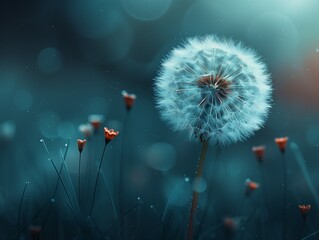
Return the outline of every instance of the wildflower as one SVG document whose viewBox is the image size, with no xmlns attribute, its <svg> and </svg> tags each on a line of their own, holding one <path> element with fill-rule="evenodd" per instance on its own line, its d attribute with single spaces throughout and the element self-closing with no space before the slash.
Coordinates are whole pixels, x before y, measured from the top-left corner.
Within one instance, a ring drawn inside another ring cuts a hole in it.
<svg viewBox="0 0 319 240">
<path fill-rule="evenodd" d="M 93 130 L 92 125 L 88 124 L 82 124 L 80 125 L 79 126 L 79 131 L 87 138 L 89 138 L 92 134 Z"/>
<path fill-rule="evenodd" d="M 100 126 L 104 119 L 103 115 L 93 114 L 94 115 L 90 115 L 88 118 L 88 120 L 93 127 L 95 132 L 97 132 L 97 131 L 100 127 Z"/>
<path fill-rule="evenodd" d="M 122 96 L 123 96 L 127 111 L 129 111 L 132 107 L 133 106 L 136 99 L 136 95 L 134 94 L 128 94 L 124 89 L 122 92 Z"/>
<path fill-rule="evenodd" d="M 203 38 L 196 38 L 190 39 L 181 47 L 175 48 L 163 62 L 161 70 L 155 81 L 155 91 L 157 106 L 163 119 L 176 131 L 184 131 L 193 138 L 199 138 L 203 141 L 209 139 L 212 144 L 225 145 L 246 139 L 263 125 L 270 107 L 271 93 L 270 78 L 265 65 L 253 50 L 243 47 L 241 43 L 236 43 L 220 39 L 214 36 L 207 36 Z"/>
<path fill-rule="evenodd" d="M 239 225 L 239 221 L 237 219 L 229 217 L 227 217 L 223 219 L 223 223 L 224 229 L 226 233 L 226 234 L 231 235 L 235 233 L 238 229 Z"/>
<path fill-rule="evenodd" d="M 40 235 L 42 228 L 41 230 L 41 226 L 31 226 L 30 229 L 30 235 L 32 240 L 38 240 L 40 239 Z"/>
<path fill-rule="evenodd" d="M 275 141 L 279 148 L 282 153 L 284 153 L 286 148 L 286 145 L 288 141 L 288 137 L 283 137 L 279 138 L 275 138 Z"/>
<path fill-rule="evenodd" d="M 252 148 L 252 150 L 255 154 L 258 161 L 261 162 L 263 160 L 265 152 L 265 146 L 256 146 Z"/>
<path fill-rule="evenodd" d="M 310 212 L 311 206 L 312 205 L 299 205 L 299 209 L 301 214 L 304 219 L 306 219 L 308 215 L 309 210 Z"/>
<path fill-rule="evenodd" d="M 248 177 L 248 180 L 247 178 L 245 182 L 246 186 L 246 195 L 248 196 L 257 189 L 259 188 L 259 184 L 253 181 L 251 181 Z"/>
<path fill-rule="evenodd" d="M 80 153 L 82 152 L 86 143 L 86 140 L 84 139 L 85 140 L 77 139 L 78 149 Z"/>
<path fill-rule="evenodd" d="M 112 129 L 109 129 L 105 127 L 104 130 L 104 134 L 106 143 L 110 142 L 110 141 L 116 137 L 119 133 L 119 132 Z"/>
</svg>

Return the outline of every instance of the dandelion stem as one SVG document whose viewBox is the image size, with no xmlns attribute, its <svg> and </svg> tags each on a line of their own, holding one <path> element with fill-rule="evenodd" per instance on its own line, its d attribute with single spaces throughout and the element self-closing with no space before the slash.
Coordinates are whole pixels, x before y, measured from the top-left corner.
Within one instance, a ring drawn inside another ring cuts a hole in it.
<svg viewBox="0 0 319 240">
<path fill-rule="evenodd" d="M 212 204 L 210 204 L 206 201 L 204 208 L 202 217 L 201 217 L 197 232 L 195 235 L 195 239 L 198 239 L 201 233 L 203 227 L 207 218 L 209 211 L 209 207 L 212 205 L 214 207 L 213 199 L 214 195 L 215 186 L 216 182 L 216 173 L 218 173 L 219 165 L 218 159 L 219 161 L 220 148 L 217 148 L 215 152 L 216 153 L 215 158 L 216 159 L 213 159 L 211 171 L 212 173 L 212 177 L 210 180 L 210 186 L 208 186 L 207 199 L 210 199 L 210 202 L 212 202 Z"/>
<path fill-rule="evenodd" d="M 282 211 L 283 227 L 282 236 L 282 240 L 284 240 L 286 239 L 287 223 L 286 217 L 287 199 L 287 166 L 286 162 L 285 153 L 284 152 L 280 153 L 282 154 L 283 174 L 283 202 Z"/>
<path fill-rule="evenodd" d="M 189 217 L 188 221 L 187 240 L 192 240 L 193 238 L 193 230 L 194 220 L 198 203 L 199 193 L 195 190 L 193 191 L 192 202 Z M 202 147 L 200 156 L 197 168 L 196 175 L 196 180 L 199 180 L 202 176 L 203 172 L 203 168 L 208 148 L 208 141 L 204 141 L 202 144 Z"/>
<path fill-rule="evenodd" d="M 19 208 L 18 213 L 18 217 L 17 224 L 18 232 L 20 232 L 20 223 L 21 213 L 23 201 L 29 182 L 25 182 L 25 184 L 20 200 Z"/>
<path fill-rule="evenodd" d="M 127 119 L 129 111 L 126 111 L 124 118 L 123 127 L 123 134 L 121 142 L 121 148 L 120 165 L 119 184 L 119 215 L 122 216 L 124 211 L 124 175 L 125 169 L 123 153 L 125 137 L 126 135 L 126 131 Z M 124 226 L 124 217 L 120 222 L 120 228 Z"/>
<path fill-rule="evenodd" d="M 103 150 L 100 161 L 98 170 L 95 183 L 94 187 L 93 196 L 92 203 L 91 201 L 90 214 L 89 213 L 90 217 L 92 215 L 93 207 L 95 199 L 97 187 L 100 174 L 101 169 L 104 156 L 105 150 L 106 150 L 107 142 L 105 142 Z"/>
<path fill-rule="evenodd" d="M 80 153 L 79 156 L 79 160 L 78 175 L 78 197 L 79 207 L 80 205 L 81 189 L 81 184 L 80 180 L 81 176 L 81 161 L 82 153 Z"/>
<path fill-rule="evenodd" d="M 306 220 L 307 219 L 303 219 L 302 227 L 301 228 L 299 233 L 298 240 L 300 240 L 305 226 Z"/>
</svg>

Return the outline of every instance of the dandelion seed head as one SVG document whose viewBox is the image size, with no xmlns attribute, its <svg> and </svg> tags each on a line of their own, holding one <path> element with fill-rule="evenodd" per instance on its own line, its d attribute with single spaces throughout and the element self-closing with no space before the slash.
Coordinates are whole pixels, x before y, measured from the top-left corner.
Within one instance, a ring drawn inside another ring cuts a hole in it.
<svg viewBox="0 0 319 240">
<path fill-rule="evenodd" d="M 253 50 L 245 47 L 240 43 L 224 40 L 210 35 L 203 38 L 191 38 L 183 45 L 172 50 L 162 64 L 162 68 L 155 80 L 155 93 L 157 106 L 163 119 L 176 131 L 184 131 L 193 139 L 210 139 L 210 143 L 225 145 L 246 139 L 263 126 L 270 107 L 272 89 L 270 83 L 270 76 L 265 65 Z"/>
</svg>

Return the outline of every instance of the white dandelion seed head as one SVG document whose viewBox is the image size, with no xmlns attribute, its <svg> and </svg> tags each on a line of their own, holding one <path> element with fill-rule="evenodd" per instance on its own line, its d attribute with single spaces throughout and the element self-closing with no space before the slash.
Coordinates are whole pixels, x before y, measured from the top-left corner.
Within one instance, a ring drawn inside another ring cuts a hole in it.
<svg viewBox="0 0 319 240">
<path fill-rule="evenodd" d="M 270 107 L 272 88 L 269 74 L 266 66 L 252 49 L 246 48 L 242 44 L 224 40 L 212 35 L 201 38 L 191 38 L 183 45 L 172 50 L 168 57 L 163 61 L 161 70 L 155 80 L 155 98 L 161 116 L 174 130 L 187 132 L 192 139 L 207 139 L 214 144 L 225 145 L 246 139 L 263 126 Z"/>
</svg>

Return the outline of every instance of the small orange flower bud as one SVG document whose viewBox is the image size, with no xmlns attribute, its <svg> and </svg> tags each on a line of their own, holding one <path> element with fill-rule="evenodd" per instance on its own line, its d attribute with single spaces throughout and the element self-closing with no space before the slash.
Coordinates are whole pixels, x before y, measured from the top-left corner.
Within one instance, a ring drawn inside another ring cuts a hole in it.
<svg viewBox="0 0 319 240">
<path fill-rule="evenodd" d="M 239 225 L 239 221 L 235 219 L 230 217 L 227 217 L 223 219 L 223 223 L 225 232 L 227 235 L 231 235 L 235 233 L 238 229 Z"/>
<path fill-rule="evenodd" d="M 86 140 L 84 139 L 85 140 L 77 139 L 78 149 L 80 153 L 82 152 L 86 143 Z"/>
<path fill-rule="evenodd" d="M 40 235 L 42 228 L 41 230 L 41 226 L 31 226 L 30 229 L 30 235 L 32 240 L 38 240 L 40 239 Z"/>
<path fill-rule="evenodd" d="M 259 188 L 259 184 L 255 182 L 250 180 L 251 179 L 246 179 L 245 183 L 246 185 L 246 195 L 248 196 L 257 189 Z"/>
<path fill-rule="evenodd" d="M 100 128 L 101 124 L 102 123 L 104 118 L 103 115 L 102 115 L 92 114 L 94 115 L 90 115 L 88 118 L 89 123 L 90 122 L 93 127 L 95 131 L 96 133 L 99 128 Z"/>
<path fill-rule="evenodd" d="M 92 134 L 93 130 L 91 125 L 88 123 L 86 124 L 81 124 L 79 127 L 79 131 L 87 138 L 89 138 Z"/>
<path fill-rule="evenodd" d="M 252 148 L 252 150 L 255 154 L 258 161 L 262 161 L 264 157 L 265 151 L 265 146 L 256 146 Z"/>
<path fill-rule="evenodd" d="M 284 137 L 280 138 L 275 138 L 275 141 L 279 148 L 282 153 L 284 153 L 286 148 L 286 145 L 288 141 L 288 137 Z"/>
<path fill-rule="evenodd" d="M 110 142 L 110 141 L 116 137 L 119 133 L 119 132 L 112 129 L 109 129 L 105 127 L 104 130 L 104 134 L 106 143 Z"/>
<path fill-rule="evenodd" d="M 123 96 L 127 111 L 129 111 L 132 107 L 133 106 L 136 99 L 136 95 L 134 94 L 128 94 L 124 89 L 122 92 L 122 96 Z"/>
<path fill-rule="evenodd" d="M 299 205 L 299 209 L 301 214 L 304 219 L 306 219 L 308 215 L 309 210 L 310 212 L 311 206 L 312 205 Z"/>
</svg>

